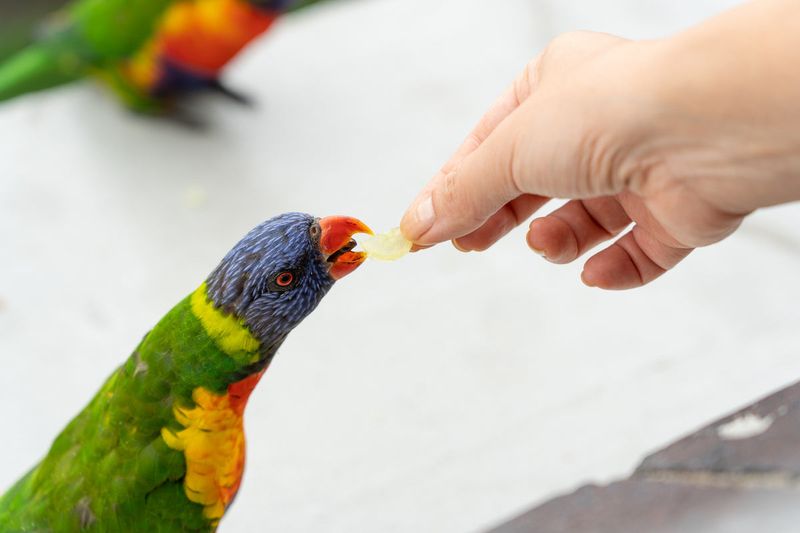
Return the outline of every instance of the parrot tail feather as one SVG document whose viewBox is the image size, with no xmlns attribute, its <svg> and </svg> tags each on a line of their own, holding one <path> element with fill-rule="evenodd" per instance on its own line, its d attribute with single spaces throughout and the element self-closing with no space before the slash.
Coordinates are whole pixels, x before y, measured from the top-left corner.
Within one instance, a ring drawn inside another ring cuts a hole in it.
<svg viewBox="0 0 800 533">
<path fill-rule="evenodd" d="M 81 78 L 85 73 L 83 63 L 76 55 L 57 51 L 54 47 L 43 44 L 35 44 L 21 51 L 0 65 L 0 101 L 4 101 L 24 94 L 38 91 L 65 84 Z"/>
</svg>

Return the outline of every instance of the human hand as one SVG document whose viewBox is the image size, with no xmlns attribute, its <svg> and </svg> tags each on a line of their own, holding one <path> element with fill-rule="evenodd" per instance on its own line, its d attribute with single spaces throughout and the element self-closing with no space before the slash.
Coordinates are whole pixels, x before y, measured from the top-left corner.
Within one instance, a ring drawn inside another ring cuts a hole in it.
<svg viewBox="0 0 800 533">
<path fill-rule="evenodd" d="M 793 170 L 800 168 L 800 135 L 786 127 L 800 118 L 790 92 L 772 100 L 769 110 L 759 105 L 760 76 L 742 76 L 741 69 L 714 69 L 696 58 L 699 45 L 712 63 L 725 64 L 711 44 L 726 27 L 751 16 L 742 13 L 709 23 L 712 27 L 663 42 L 634 42 L 599 33 L 571 33 L 554 40 L 493 106 L 454 155 L 420 194 L 402 219 L 403 234 L 421 247 L 451 239 L 459 250 L 485 250 L 554 197 L 571 199 L 563 206 L 529 224 L 528 245 L 554 263 L 570 263 L 595 246 L 618 236 L 633 223 L 631 230 L 587 261 L 581 278 L 589 285 L 609 289 L 626 289 L 646 284 L 677 264 L 696 247 L 714 243 L 733 233 L 747 214 L 758 207 L 800 198 L 800 185 Z M 736 54 L 736 43 L 728 39 L 721 48 L 729 54 Z M 742 36 L 743 45 L 753 47 L 746 34 Z"/>
</svg>

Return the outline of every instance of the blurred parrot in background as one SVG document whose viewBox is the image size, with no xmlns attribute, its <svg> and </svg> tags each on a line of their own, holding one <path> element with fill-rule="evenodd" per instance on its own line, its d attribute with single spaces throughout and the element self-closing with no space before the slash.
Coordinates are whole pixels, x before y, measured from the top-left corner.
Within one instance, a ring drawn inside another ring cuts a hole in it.
<svg viewBox="0 0 800 533">
<path fill-rule="evenodd" d="M 364 252 L 354 252 L 353 234 L 372 232 L 360 221 L 347 217 L 315 218 L 303 213 L 290 213 L 271 218 L 251 231 L 226 256 L 200 287 L 169 311 L 144 338 L 127 361 L 112 374 L 86 408 L 58 435 L 46 457 L 0 498 L 0 532 L 213 532 L 238 491 L 245 462 L 243 415 L 248 398 L 288 333 L 312 311 L 336 281 L 356 269 L 365 260 Z"/>
<path fill-rule="evenodd" d="M 215 91 L 244 103 L 247 99 L 224 86 L 220 80 L 221 71 L 247 44 L 267 30 L 280 15 L 316 3 L 320 0 L 74 0 L 55 13 L 41 25 L 29 44 L 0 63 L 0 102 L 27 93 L 62 85 L 87 76 L 99 78 L 106 82 L 128 107 L 145 113 L 160 113 L 172 109 L 177 97 L 187 93 L 205 90 Z M 57 0 L 36 0 L 27 11 L 21 7 L 3 7 L 4 11 L 21 14 L 17 29 L 6 22 L 1 24 L 5 32 L 0 40 L 0 57 L 20 48 L 22 34 L 31 28 L 30 15 L 45 7 L 62 3 Z"/>
</svg>

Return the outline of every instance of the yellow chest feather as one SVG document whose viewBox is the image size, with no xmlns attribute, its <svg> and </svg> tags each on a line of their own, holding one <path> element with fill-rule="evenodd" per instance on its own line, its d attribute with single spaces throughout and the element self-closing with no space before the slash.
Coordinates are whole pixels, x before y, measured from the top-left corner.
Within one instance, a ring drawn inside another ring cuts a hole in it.
<svg viewBox="0 0 800 533">
<path fill-rule="evenodd" d="M 186 463 L 185 491 L 189 500 L 204 506 L 204 516 L 214 521 L 219 520 L 238 490 L 243 472 L 245 459 L 245 442 L 242 413 L 231 404 L 230 395 L 216 395 L 202 388 L 197 388 L 192 396 L 197 406 L 192 409 L 174 408 L 175 419 L 186 428 L 175 433 L 167 428 L 162 429 L 162 436 L 169 447 L 184 452 Z"/>
</svg>

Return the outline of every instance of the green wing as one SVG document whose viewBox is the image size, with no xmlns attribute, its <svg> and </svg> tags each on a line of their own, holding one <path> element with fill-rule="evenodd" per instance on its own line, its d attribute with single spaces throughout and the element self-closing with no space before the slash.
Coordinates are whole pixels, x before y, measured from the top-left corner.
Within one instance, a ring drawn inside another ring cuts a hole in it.
<svg viewBox="0 0 800 533">
<path fill-rule="evenodd" d="M 14 0 L 0 0 L 0 73 L 0 101 L 25 93 L 69 82 L 81 74 L 68 67 L 68 63 L 57 58 L 48 47 L 36 47 L 37 35 L 41 35 L 45 30 L 44 21 L 53 16 L 53 12 L 66 4 L 67 0 L 29 0 L 25 2 Z"/>
<path fill-rule="evenodd" d="M 42 90 L 74 81 L 94 71 L 109 69 L 117 61 L 131 55 L 143 45 L 155 30 L 164 12 L 174 0 L 81 0 L 67 6 L 41 36 L 31 42 L 32 29 L 35 24 L 31 21 L 33 11 L 19 11 L 26 14 L 3 23 L 7 28 L 14 28 L 5 44 L 0 44 L 0 50 L 12 55 L 0 64 L 0 102 L 27 93 Z"/>
<path fill-rule="evenodd" d="M 177 425 L 173 412 L 174 402 L 191 406 L 193 385 L 176 361 L 186 357 L 205 361 L 210 350 L 218 350 L 193 313 L 187 298 L 170 311 L 145 338 L 125 363 L 113 373 L 88 405 L 56 438 L 46 457 L 37 466 L 0 498 L 0 533 L 41 532 L 156 533 L 213 532 L 217 526 L 203 515 L 203 506 L 188 500 L 184 487 L 186 465 L 183 453 L 169 448 L 161 435 L 162 428 Z M 191 372 L 199 372 L 223 383 L 225 379 L 215 366 L 191 364 Z"/>
<path fill-rule="evenodd" d="M 130 57 L 151 37 L 163 15 L 175 0 L 78 0 L 69 4 L 64 0 L 0 0 L 0 12 L 4 15 L 0 22 L 0 102 L 28 93 L 42 90 L 72 82 L 89 74 L 103 72 L 109 84 L 125 89 L 125 84 L 116 79 L 116 67 L 119 60 Z M 123 89 L 121 96 L 130 100 L 129 105 L 146 111 L 152 102 L 136 100 L 141 95 L 127 94 Z M 54 8 L 62 8 L 43 31 L 36 31 L 38 21 Z M 323 0 L 297 0 L 286 11 L 293 12 L 318 3 Z"/>
</svg>

